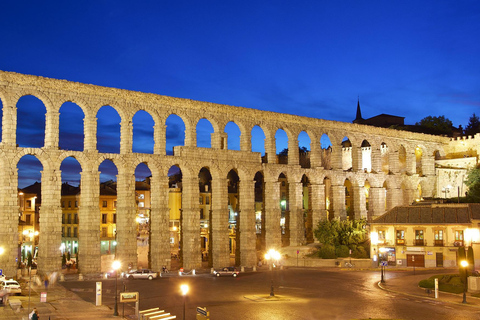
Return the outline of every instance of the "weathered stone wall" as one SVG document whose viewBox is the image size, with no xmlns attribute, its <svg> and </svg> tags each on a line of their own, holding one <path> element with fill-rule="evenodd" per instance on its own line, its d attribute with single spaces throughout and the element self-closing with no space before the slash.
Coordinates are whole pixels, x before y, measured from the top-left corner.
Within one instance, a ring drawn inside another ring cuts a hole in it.
<svg viewBox="0 0 480 320">
<path fill-rule="evenodd" d="M 240 179 L 240 211 L 242 215 L 240 230 L 241 265 L 250 266 L 256 263 L 254 199 L 252 191 L 242 188 L 253 188 L 253 180 L 257 172 L 263 172 L 265 184 L 265 249 L 281 246 L 279 190 L 278 176 L 284 173 L 292 187 L 289 219 L 296 230 L 290 230 L 292 244 L 301 244 L 304 240 L 303 225 L 302 193 L 297 185 L 305 174 L 312 186 L 311 190 L 313 222 L 325 216 L 325 201 L 327 197 L 336 217 L 346 218 L 344 183 L 348 177 L 358 196 L 354 200 L 355 216 L 365 216 L 364 180 L 378 188 L 370 199 L 371 214 L 381 215 L 385 206 L 384 182 L 387 186 L 387 205 L 407 204 L 414 199 L 415 191 L 419 183 L 428 183 L 435 178 L 434 157 L 436 152 L 443 156 L 450 145 L 448 138 L 264 111 L 170 97 L 0 71 L 0 99 L 3 105 L 2 138 L 0 145 L 0 215 L 3 225 L 0 231 L 0 245 L 6 249 L 0 260 L 0 264 L 7 274 L 14 274 L 17 245 L 18 206 L 17 201 L 17 164 L 21 157 L 28 154 L 36 156 L 43 166 L 42 177 L 42 203 L 40 223 L 41 234 L 40 241 L 39 272 L 57 271 L 61 266 L 60 252 L 61 224 L 60 191 L 61 184 L 60 165 L 66 157 L 75 157 L 82 167 L 82 197 L 79 220 L 80 240 L 79 249 L 82 272 L 94 272 L 101 269 L 98 244 L 100 219 L 95 219 L 99 184 L 98 165 L 107 158 L 118 167 L 118 188 L 117 223 L 118 257 L 124 265 L 136 264 L 134 172 L 138 163 L 146 163 L 152 172 L 152 227 L 152 266 L 157 269 L 167 263 L 170 250 L 168 240 L 167 215 L 168 169 L 176 164 L 183 172 L 182 209 L 183 266 L 188 269 L 201 265 L 198 196 L 198 173 L 204 167 L 210 170 L 212 177 L 212 252 L 214 268 L 228 263 L 227 173 L 236 169 Z M 46 108 L 45 146 L 41 148 L 22 148 L 16 146 L 17 102 L 24 95 L 33 95 L 41 100 Z M 76 103 L 84 113 L 84 151 L 59 150 L 59 109 L 67 100 Z M 96 116 L 99 109 L 106 105 L 113 107 L 121 117 L 121 142 L 119 154 L 101 153 L 96 150 Z M 154 131 L 155 146 L 153 154 L 132 153 L 132 118 L 139 109 L 148 112 L 155 122 Z M 173 114 L 179 115 L 185 123 L 185 146 L 174 147 L 174 156 L 166 156 L 166 119 Z M 201 118 L 209 120 L 214 129 L 211 149 L 196 147 L 196 125 Z M 281 128 L 286 132 L 289 140 L 288 164 L 278 164 L 275 152 L 275 132 Z M 302 168 L 299 163 L 298 136 L 303 130 L 311 139 L 311 168 Z M 262 163 L 261 154 L 251 152 L 251 131 L 256 124 L 265 132 L 266 163 Z M 230 121 L 236 122 L 241 132 L 240 151 L 227 150 L 225 126 Z M 325 164 L 330 163 L 331 167 L 323 168 L 321 160 L 325 153 L 320 147 L 320 137 L 326 133 L 332 144 L 332 152 Z M 364 172 L 363 156 L 361 146 L 365 139 L 370 145 L 372 170 Z M 416 174 L 416 147 L 422 148 L 423 161 L 422 176 Z M 342 137 L 348 137 L 355 152 L 341 150 Z M 330 178 L 332 185 L 327 191 L 324 184 L 324 178 Z M 382 161 L 380 148 L 389 148 Z M 406 162 L 405 168 L 399 173 L 399 162 Z"/>
</svg>

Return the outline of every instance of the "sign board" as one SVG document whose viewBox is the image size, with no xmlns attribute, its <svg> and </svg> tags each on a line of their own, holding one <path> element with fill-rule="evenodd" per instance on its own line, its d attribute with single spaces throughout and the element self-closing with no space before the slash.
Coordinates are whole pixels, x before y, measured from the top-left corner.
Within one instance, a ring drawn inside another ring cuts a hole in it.
<svg viewBox="0 0 480 320">
<path fill-rule="evenodd" d="M 381 261 L 381 266 L 386 267 L 388 265 L 388 261 Z"/>
<path fill-rule="evenodd" d="M 200 315 L 207 316 L 208 314 L 208 313 L 206 309 L 207 308 L 197 307 L 197 313 L 202 314 Z"/>
<path fill-rule="evenodd" d="M 40 297 L 40 302 L 47 302 L 47 293 L 45 292 L 41 292 Z"/>
<path fill-rule="evenodd" d="M 197 307 L 197 311 L 196 320 L 210 320 L 209 313 L 206 308 L 207 307 Z"/>
<path fill-rule="evenodd" d="M 139 296 L 138 292 L 121 292 L 120 295 L 120 301 L 121 303 L 132 302 L 136 302 L 139 300 L 138 297 Z"/>
</svg>

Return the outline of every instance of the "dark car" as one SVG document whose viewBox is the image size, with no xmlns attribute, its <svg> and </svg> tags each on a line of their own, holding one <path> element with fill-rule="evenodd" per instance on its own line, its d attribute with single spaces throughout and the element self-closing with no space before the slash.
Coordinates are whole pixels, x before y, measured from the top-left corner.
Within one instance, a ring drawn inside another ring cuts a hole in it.
<svg viewBox="0 0 480 320">
<path fill-rule="evenodd" d="M 221 276 L 231 276 L 236 277 L 238 276 L 240 272 L 234 267 L 226 267 L 216 270 L 213 271 L 213 274 L 218 277 Z"/>
<path fill-rule="evenodd" d="M 124 277 L 128 279 L 146 279 L 151 280 L 158 277 L 158 273 L 148 269 L 139 269 L 137 270 L 132 270 L 128 272 L 123 274 Z"/>
</svg>

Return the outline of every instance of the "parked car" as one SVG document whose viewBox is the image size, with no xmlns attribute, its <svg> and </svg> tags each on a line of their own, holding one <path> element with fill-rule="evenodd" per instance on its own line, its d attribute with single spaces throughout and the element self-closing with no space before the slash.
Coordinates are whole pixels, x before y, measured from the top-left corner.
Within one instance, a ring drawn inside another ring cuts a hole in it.
<svg viewBox="0 0 480 320">
<path fill-rule="evenodd" d="M 236 277 L 238 276 L 240 272 L 234 267 L 224 267 L 224 268 L 216 270 L 213 271 L 213 274 L 218 277 L 221 276 L 231 276 Z"/>
<path fill-rule="evenodd" d="M 137 270 L 132 270 L 128 272 L 123 274 L 124 277 L 128 279 L 146 279 L 151 280 L 158 277 L 158 273 L 148 269 L 139 269 Z"/>
<path fill-rule="evenodd" d="M 11 295 L 20 295 L 21 293 L 21 288 L 18 282 L 12 279 L 8 280 L 2 280 L 0 283 L 0 290 L 4 291 L 7 293 Z"/>
</svg>

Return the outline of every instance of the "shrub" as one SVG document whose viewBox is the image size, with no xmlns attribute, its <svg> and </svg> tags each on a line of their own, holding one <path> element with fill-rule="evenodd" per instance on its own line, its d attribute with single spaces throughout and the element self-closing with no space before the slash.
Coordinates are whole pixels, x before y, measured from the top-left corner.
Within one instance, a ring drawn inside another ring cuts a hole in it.
<svg viewBox="0 0 480 320">
<path fill-rule="evenodd" d="M 321 258 L 328 259 L 332 259 L 336 258 L 335 251 L 335 247 L 332 245 L 325 245 L 321 247 L 319 251 L 319 255 Z"/>
<path fill-rule="evenodd" d="M 435 284 L 434 286 L 434 280 L 432 279 L 424 279 L 419 282 L 419 287 L 424 288 L 434 288 Z"/>
<path fill-rule="evenodd" d="M 336 248 L 336 253 L 337 257 L 349 257 L 349 250 L 348 246 L 344 245 L 341 245 Z"/>
</svg>

